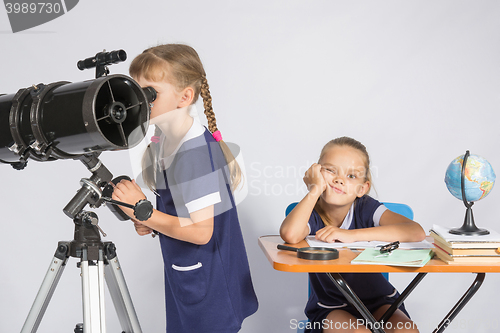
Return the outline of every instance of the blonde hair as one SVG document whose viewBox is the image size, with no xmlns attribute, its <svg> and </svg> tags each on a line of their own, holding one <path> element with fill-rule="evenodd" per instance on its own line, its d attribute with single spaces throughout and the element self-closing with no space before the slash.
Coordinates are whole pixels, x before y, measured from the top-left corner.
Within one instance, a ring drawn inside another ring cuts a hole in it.
<svg viewBox="0 0 500 333">
<path fill-rule="evenodd" d="M 360 152 L 363 157 L 364 161 L 365 173 L 365 182 L 368 182 L 369 186 L 368 190 L 366 194 L 370 191 L 372 184 L 372 177 L 370 169 L 370 160 L 369 155 L 366 148 L 363 144 L 356 140 L 352 138 L 343 136 L 332 140 L 327 143 L 322 149 L 320 154 L 319 161 L 320 161 L 329 149 L 335 146 L 345 147 L 349 147 L 355 149 Z M 326 225 L 331 225 L 332 221 L 328 217 L 324 211 L 319 204 L 319 198 L 314 209 L 316 210 L 325 224 Z"/>
<path fill-rule="evenodd" d="M 212 100 L 205 71 L 201 61 L 197 53 L 192 47 L 182 44 L 165 44 L 147 49 L 133 60 L 128 71 L 133 78 L 143 78 L 150 81 L 166 81 L 173 85 L 180 91 L 188 87 L 193 88 L 194 92 L 193 105 L 197 100 L 199 95 L 202 97 L 204 106 L 204 113 L 207 119 L 209 130 L 212 134 L 217 131 L 217 127 L 215 115 L 212 106 Z M 150 144 L 145 152 L 142 163 L 143 169 L 143 179 L 145 183 L 150 189 L 154 190 L 156 186 L 155 176 L 157 161 L 157 152 L 153 152 L 152 144 Z M 234 191 L 242 181 L 242 174 L 239 166 L 226 143 L 220 139 L 219 143 L 230 172 L 230 181 L 231 189 Z M 160 131 L 157 127 L 154 135 L 158 135 Z"/>
</svg>

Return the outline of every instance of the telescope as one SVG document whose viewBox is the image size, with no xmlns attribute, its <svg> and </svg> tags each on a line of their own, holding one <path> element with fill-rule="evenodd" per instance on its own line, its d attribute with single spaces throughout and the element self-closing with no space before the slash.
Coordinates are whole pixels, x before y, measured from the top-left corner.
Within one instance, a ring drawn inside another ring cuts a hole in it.
<svg viewBox="0 0 500 333">
<path fill-rule="evenodd" d="M 109 75 L 108 65 L 126 60 L 126 51 L 120 50 L 111 52 L 100 52 L 94 57 L 79 61 L 78 66 L 81 70 L 96 67 L 96 79 L 74 83 L 64 81 L 47 84 L 39 84 L 20 89 L 14 94 L 0 95 L 0 163 L 10 164 L 16 169 L 23 169 L 30 158 L 37 161 L 51 161 L 59 159 L 76 159 L 80 156 L 110 150 L 119 150 L 133 148 L 144 138 L 149 122 L 150 104 L 156 97 L 156 93 L 152 87 L 142 88 L 130 77 L 123 75 Z"/>
<path fill-rule="evenodd" d="M 74 237 L 72 241 L 60 241 L 46 275 L 20 333 L 35 333 L 39 325 L 69 258 L 73 257 L 80 259 L 78 266 L 81 270 L 82 283 L 83 323 L 78 323 L 74 332 L 105 333 L 104 278 L 108 286 L 123 332 L 138 333 L 142 332 L 117 256 L 115 245 L 111 242 L 102 242 L 100 234 L 107 236 L 98 225 L 98 216 L 93 212 L 83 210 L 88 205 L 95 209 L 105 203 L 120 220 L 130 219 L 117 205 L 133 209 L 136 220 L 146 221 L 153 213 L 153 206 L 147 199 L 141 200 L 133 205 L 113 200 L 111 196 L 115 185 L 123 179 L 131 179 L 125 176 L 115 178 L 98 158 L 101 152 L 129 149 L 140 143 L 146 134 L 149 123 L 150 105 L 156 98 L 156 91 L 150 87 L 143 88 L 131 78 L 125 75 L 109 75 L 108 65 L 126 60 L 126 51 L 101 52 L 92 57 L 79 61 L 77 65 L 79 69 L 96 68 L 96 79 L 73 83 L 64 81 L 47 84 L 39 84 L 20 89 L 16 93 L 0 95 L 0 163 L 9 164 L 17 170 L 23 170 L 30 159 L 41 162 L 68 159 L 80 160 L 93 175 L 80 181 L 81 187 L 62 211 L 74 222 Z"/>
</svg>

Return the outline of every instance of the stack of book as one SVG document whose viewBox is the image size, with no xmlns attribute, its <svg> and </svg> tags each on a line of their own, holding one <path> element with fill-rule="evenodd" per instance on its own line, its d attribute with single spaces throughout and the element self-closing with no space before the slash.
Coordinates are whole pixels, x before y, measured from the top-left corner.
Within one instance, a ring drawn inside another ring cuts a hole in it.
<svg viewBox="0 0 500 333">
<path fill-rule="evenodd" d="M 450 229 L 442 226 L 434 225 L 430 232 L 434 242 L 434 252 L 438 258 L 449 264 L 500 264 L 500 234 L 491 230 L 489 235 L 474 236 L 456 235 L 448 233 Z"/>
</svg>

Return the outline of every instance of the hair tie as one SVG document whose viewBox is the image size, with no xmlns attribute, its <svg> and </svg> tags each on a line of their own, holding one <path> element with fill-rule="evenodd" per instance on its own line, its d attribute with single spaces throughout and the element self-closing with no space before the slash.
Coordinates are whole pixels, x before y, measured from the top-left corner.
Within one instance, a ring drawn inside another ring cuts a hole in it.
<svg viewBox="0 0 500 333">
<path fill-rule="evenodd" d="M 218 142 L 222 140 L 222 138 L 221 134 L 219 130 L 216 131 L 212 133 L 212 134 L 215 140 Z"/>
<path fill-rule="evenodd" d="M 151 138 L 151 142 L 155 143 L 159 143 L 160 141 L 160 136 L 152 136 Z"/>
</svg>

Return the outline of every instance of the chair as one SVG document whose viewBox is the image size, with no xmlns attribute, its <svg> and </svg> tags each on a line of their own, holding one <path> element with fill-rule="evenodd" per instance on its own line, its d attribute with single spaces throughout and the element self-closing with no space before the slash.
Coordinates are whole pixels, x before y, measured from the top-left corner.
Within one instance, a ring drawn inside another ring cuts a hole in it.
<svg viewBox="0 0 500 333">
<path fill-rule="evenodd" d="M 414 215 L 413 211 L 408 205 L 400 203 L 395 203 L 383 202 L 384 205 L 390 210 L 394 212 L 404 216 L 413 221 Z"/>
<path fill-rule="evenodd" d="M 409 206 L 405 204 L 397 203 L 382 202 L 388 209 L 394 212 L 404 216 L 412 220 L 413 220 L 414 215 L 413 211 Z M 287 208 L 286 207 L 285 216 L 287 216 L 293 209 L 299 203 L 296 202 L 289 204 Z"/>
<path fill-rule="evenodd" d="M 394 212 L 404 216 L 413 221 L 414 215 L 413 210 L 409 206 L 405 204 L 398 203 L 382 202 L 388 209 Z M 300 328 L 306 326 L 308 320 L 303 320 L 299 322 L 299 328 L 297 328 L 297 333 L 303 333 L 305 328 Z M 295 202 L 290 204 L 289 204 L 285 211 L 285 217 L 295 208 L 295 206 L 299 203 Z M 388 273 L 381 273 L 388 281 L 389 277 Z M 310 282 L 308 288 L 310 296 L 310 287 L 311 289 Z"/>
</svg>

